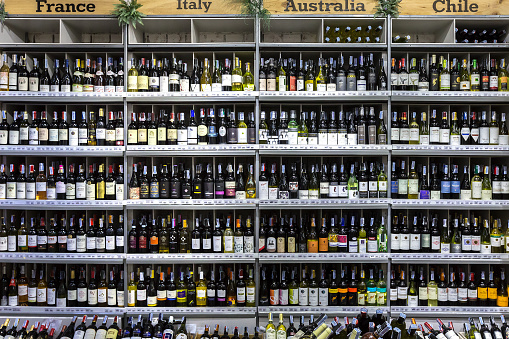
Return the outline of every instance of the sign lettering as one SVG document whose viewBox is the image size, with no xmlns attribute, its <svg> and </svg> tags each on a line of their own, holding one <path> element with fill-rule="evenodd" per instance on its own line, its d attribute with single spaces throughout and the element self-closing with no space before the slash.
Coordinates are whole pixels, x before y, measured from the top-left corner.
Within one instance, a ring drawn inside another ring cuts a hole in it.
<svg viewBox="0 0 509 339">
<path fill-rule="evenodd" d="M 364 4 L 360 2 L 355 4 L 355 0 L 344 0 L 344 2 L 323 2 L 322 0 L 319 2 L 297 2 L 296 4 L 294 0 L 287 0 L 287 4 L 284 11 L 286 12 L 290 11 L 297 12 L 329 12 L 366 12 Z"/>
<path fill-rule="evenodd" d="M 205 10 L 204 12 L 207 13 L 212 3 L 210 0 L 209 2 L 198 0 L 198 4 L 194 1 L 178 0 L 178 4 L 177 8 L 178 10 L 185 9 L 202 9 L 202 3 Z"/>
<path fill-rule="evenodd" d="M 85 4 L 87 3 L 76 3 L 78 4 L 70 3 L 48 3 L 47 0 L 36 0 L 37 6 L 36 13 L 49 13 L 53 12 L 60 13 L 75 13 L 77 12 L 82 13 L 86 12 L 91 13 L 95 12 L 95 4 L 91 3 Z"/>
</svg>

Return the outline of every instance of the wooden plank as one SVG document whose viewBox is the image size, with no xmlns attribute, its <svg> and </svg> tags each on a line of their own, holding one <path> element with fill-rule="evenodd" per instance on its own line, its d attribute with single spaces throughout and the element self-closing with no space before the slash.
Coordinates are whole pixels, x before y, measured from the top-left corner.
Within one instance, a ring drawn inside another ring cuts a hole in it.
<svg viewBox="0 0 509 339">
<path fill-rule="evenodd" d="M 400 13 L 402 15 L 509 15 L 509 0 L 420 0 L 416 1 L 408 0 L 403 0 L 401 4 Z"/>
<path fill-rule="evenodd" d="M 110 15 L 114 8 L 114 4 L 120 3 L 116 0 L 5 0 L 6 6 L 6 10 L 9 14 L 30 15 Z M 144 6 L 140 8 L 141 12 L 147 15 L 182 15 L 241 14 L 241 9 L 240 0 L 138 0 Z"/>
<path fill-rule="evenodd" d="M 350 15 L 361 15 L 374 14 L 377 1 L 373 0 L 264 0 L 264 6 L 270 11 L 272 15 L 329 15 L 333 14 Z"/>
</svg>

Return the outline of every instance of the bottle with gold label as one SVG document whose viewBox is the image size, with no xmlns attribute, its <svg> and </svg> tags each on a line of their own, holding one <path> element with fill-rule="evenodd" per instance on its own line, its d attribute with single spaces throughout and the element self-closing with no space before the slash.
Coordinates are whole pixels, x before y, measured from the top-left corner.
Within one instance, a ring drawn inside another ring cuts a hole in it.
<svg viewBox="0 0 509 339">
<path fill-rule="evenodd" d="M 460 71 L 460 90 L 463 91 L 470 91 L 470 86 L 471 82 L 470 75 L 468 70 L 467 59 L 463 59 L 462 64 Z"/>
<path fill-rule="evenodd" d="M 283 315 L 281 312 L 279 315 L 279 324 L 277 328 L 276 335 L 276 339 L 286 339 L 286 328 L 284 325 L 283 320 Z"/>
<path fill-rule="evenodd" d="M 204 58 L 204 68 L 200 81 L 200 90 L 203 92 L 211 92 L 212 90 L 212 78 L 210 72 L 210 67 L 208 58 Z"/>
<path fill-rule="evenodd" d="M 256 197 L 256 184 L 254 180 L 254 169 L 253 165 L 250 165 L 249 170 L 248 178 L 247 179 L 245 188 L 246 194 L 246 198 L 249 199 L 255 199 Z"/>
<path fill-rule="evenodd" d="M 254 91 L 255 88 L 254 83 L 254 77 L 251 71 L 251 63 L 248 62 L 244 65 L 246 65 L 246 70 L 243 77 L 243 90 L 246 91 Z"/>
<path fill-rule="evenodd" d="M 105 198 L 105 191 L 106 193 L 105 184 L 105 177 L 104 173 L 105 171 L 104 164 L 100 164 L 99 167 L 98 173 L 96 179 L 96 200 L 104 200 Z"/>
<path fill-rule="evenodd" d="M 311 226 L 307 241 L 307 247 L 308 253 L 318 253 L 318 235 L 316 231 L 316 227 L 315 218 L 311 218 L 311 222 L 310 226 Z"/>
<path fill-rule="evenodd" d="M 242 91 L 243 89 L 243 76 L 241 66 L 241 62 L 239 58 L 235 56 L 235 66 L 232 72 L 232 91 Z"/>
<path fill-rule="evenodd" d="M 128 72 L 127 85 L 127 91 L 130 92 L 137 92 L 138 90 L 138 86 L 137 82 L 138 76 L 138 70 L 136 69 L 135 60 L 133 57 L 130 62 L 131 66 Z"/>
<path fill-rule="evenodd" d="M 361 268 L 360 275 L 360 279 L 357 285 L 357 305 L 362 306 L 366 305 L 366 300 L 367 288 L 365 280 L 365 270 Z"/>
<path fill-rule="evenodd" d="M 268 319 L 268 323 L 265 329 L 265 331 L 266 339 L 276 339 L 276 328 L 274 324 L 273 323 L 272 313 L 269 313 Z"/>
<path fill-rule="evenodd" d="M 492 200 L 492 187 L 491 182 L 489 176 L 490 176 L 489 171 L 489 166 L 484 166 L 484 173 L 482 181 L 481 201 L 482 200 Z"/>
</svg>

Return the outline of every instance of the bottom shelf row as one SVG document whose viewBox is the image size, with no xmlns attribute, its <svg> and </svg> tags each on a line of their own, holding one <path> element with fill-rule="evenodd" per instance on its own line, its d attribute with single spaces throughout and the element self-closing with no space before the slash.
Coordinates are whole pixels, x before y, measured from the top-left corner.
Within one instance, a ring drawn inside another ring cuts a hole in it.
<svg viewBox="0 0 509 339">
<path fill-rule="evenodd" d="M 211 326 L 215 319 L 211 318 L 204 322 L 185 317 L 167 316 L 161 312 L 158 317 L 151 313 L 147 316 L 125 317 L 114 316 L 111 321 L 107 314 L 99 321 L 98 315 L 94 315 L 88 325 L 89 318 L 85 314 L 80 320 L 78 316 L 70 318 L 49 318 L 39 319 L 27 318 L 5 319 L 0 329 L 0 335 L 4 338 L 37 339 L 52 339 L 58 333 L 57 338 L 88 338 L 103 339 L 138 338 L 185 339 L 189 338 L 234 339 L 251 339 L 263 338 L 292 339 L 301 338 L 324 339 L 358 338 L 369 339 L 399 339 L 403 337 L 409 339 L 422 339 L 449 338 L 454 339 L 462 337 L 475 338 L 507 338 L 509 328 L 503 315 L 496 318 L 491 316 L 487 322 L 481 317 L 477 319 L 463 317 L 450 322 L 445 318 L 435 319 L 438 324 L 437 330 L 426 317 L 409 320 L 404 312 L 393 318 L 380 309 L 370 313 L 363 307 L 352 319 L 339 313 L 333 318 L 324 313 L 310 315 L 308 323 L 305 316 L 300 316 L 300 323 L 297 328 L 295 314 L 279 314 L 278 320 L 273 313 L 257 319 L 257 327 L 250 322 L 234 323 L 230 326 L 232 320 L 226 320 Z M 465 330 L 461 334 L 460 329 Z"/>
</svg>

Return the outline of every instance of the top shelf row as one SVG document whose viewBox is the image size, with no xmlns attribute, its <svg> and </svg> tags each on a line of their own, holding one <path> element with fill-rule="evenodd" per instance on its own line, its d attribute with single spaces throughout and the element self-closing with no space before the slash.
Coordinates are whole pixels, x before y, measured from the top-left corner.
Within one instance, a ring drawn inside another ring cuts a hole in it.
<svg viewBox="0 0 509 339">
<path fill-rule="evenodd" d="M 38 19 L 17 17 L 9 18 L 0 32 L 0 45 L 3 49 L 28 47 L 33 48 L 46 48 L 50 45 L 65 48 L 72 46 L 81 47 L 86 44 L 98 48 L 122 48 L 126 42 L 129 48 L 185 47 L 194 48 L 201 46 L 210 48 L 219 47 L 253 48 L 258 41 L 261 47 L 281 47 L 307 44 L 311 46 L 318 44 L 331 47 L 348 46 L 352 48 L 367 46 L 383 48 L 387 46 L 389 40 L 392 47 L 415 46 L 424 46 L 428 44 L 464 46 L 473 45 L 495 46 L 508 45 L 509 19 L 497 17 L 488 19 L 481 17 L 455 18 L 427 17 L 391 19 L 391 26 L 385 18 L 374 19 L 370 17 L 348 18 L 284 18 L 276 16 L 272 18 L 270 30 L 261 25 L 259 38 L 253 19 L 229 16 L 227 21 L 224 17 L 190 18 L 166 18 L 156 17 L 144 19 L 144 25 L 138 25 L 136 29 L 129 28 L 126 38 L 116 19 L 110 18 L 42 18 Z"/>
</svg>

